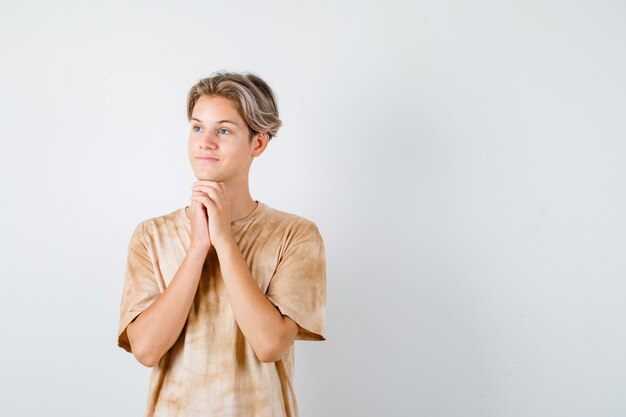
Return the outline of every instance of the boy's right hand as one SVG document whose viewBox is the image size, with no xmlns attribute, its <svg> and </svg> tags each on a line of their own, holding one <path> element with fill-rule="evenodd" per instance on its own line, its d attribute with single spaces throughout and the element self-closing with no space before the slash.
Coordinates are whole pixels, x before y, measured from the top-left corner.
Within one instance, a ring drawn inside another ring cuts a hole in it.
<svg viewBox="0 0 626 417">
<path fill-rule="evenodd" d="M 192 199 L 189 208 L 189 215 L 191 223 L 191 239 L 190 248 L 195 246 L 195 248 L 208 251 L 211 246 L 208 224 L 208 217 L 206 207 L 201 203 Z"/>
</svg>

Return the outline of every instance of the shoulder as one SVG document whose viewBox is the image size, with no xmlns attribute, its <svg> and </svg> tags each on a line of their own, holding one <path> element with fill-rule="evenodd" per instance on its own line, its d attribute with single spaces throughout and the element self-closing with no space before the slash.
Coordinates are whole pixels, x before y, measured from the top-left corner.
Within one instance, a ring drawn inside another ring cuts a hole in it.
<svg viewBox="0 0 626 417">
<path fill-rule="evenodd" d="M 151 235 L 157 234 L 161 231 L 178 223 L 181 219 L 181 214 L 185 215 L 183 207 L 158 216 L 146 218 L 138 222 L 135 227 L 133 234 L 143 239 L 144 238 Z"/>
<path fill-rule="evenodd" d="M 323 240 L 316 222 L 309 218 L 289 212 L 270 207 L 266 203 L 265 208 L 266 209 L 264 227 L 272 228 L 274 232 L 284 236 L 285 240 L 292 242 L 311 240 Z"/>
</svg>

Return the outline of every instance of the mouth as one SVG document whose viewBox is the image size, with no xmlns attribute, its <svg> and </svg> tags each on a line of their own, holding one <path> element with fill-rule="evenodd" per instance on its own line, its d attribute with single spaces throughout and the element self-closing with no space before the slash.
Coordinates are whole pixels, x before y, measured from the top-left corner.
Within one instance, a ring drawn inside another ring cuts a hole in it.
<svg viewBox="0 0 626 417">
<path fill-rule="evenodd" d="M 196 159 L 202 162 L 215 162 L 219 161 L 218 159 L 210 157 L 196 157 Z"/>
</svg>

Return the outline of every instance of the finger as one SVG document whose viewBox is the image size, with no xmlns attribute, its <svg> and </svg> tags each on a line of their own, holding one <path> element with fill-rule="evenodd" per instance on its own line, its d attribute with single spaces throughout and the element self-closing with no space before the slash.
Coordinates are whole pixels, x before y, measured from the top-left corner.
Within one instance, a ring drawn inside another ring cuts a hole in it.
<svg viewBox="0 0 626 417">
<path fill-rule="evenodd" d="M 215 209 L 215 204 L 209 197 L 205 196 L 194 196 L 196 195 L 192 196 L 192 199 L 201 203 L 207 208 L 207 211 Z"/>
<path fill-rule="evenodd" d="M 210 190 L 214 190 L 222 193 L 222 189 L 217 185 L 196 185 L 191 188 L 192 191 L 201 191 L 206 193 Z"/>
<path fill-rule="evenodd" d="M 207 216 L 207 212 L 206 208 L 203 203 L 194 199 L 190 197 L 190 216 L 194 217 L 198 215 L 203 216 Z"/>
<path fill-rule="evenodd" d="M 219 189 L 219 187 L 216 182 L 203 180 L 204 181 L 197 181 L 193 183 L 191 189 L 194 190 L 203 190 L 207 188 L 212 188 Z"/>
<path fill-rule="evenodd" d="M 204 187 L 202 190 L 198 190 L 194 191 L 192 195 L 197 195 L 198 191 L 200 195 L 207 195 L 214 202 L 217 207 L 221 209 L 222 205 L 222 199 L 223 201 L 222 195 L 219 191 L 213 188 L 208 187 Z"/>
<path fill-rule="evenodd" d="M 207 197 L 211 198 L 211 194 L 210 196 L 208 193 L 200 191 L 194 191 L 190 197 L 191 199 L 194 196 L 200 196 Z"/>
<path fill-rule="evenodd" d="M 197 204 L 202 205 L 202 203 L 198 201 L 193 199 L 194 196 L 208 196 L 204 193 L 199 193 L 194 192 L 193 194 L 189 196 L 189 198 L 193 203 Z"/>
<path fill-rule="evenodd" d="M 203 203 L 192 198 L 192 196 L 190 196 L 191 203 L 192 207 L 202 210 L 205 210 Z"/>
</svg>

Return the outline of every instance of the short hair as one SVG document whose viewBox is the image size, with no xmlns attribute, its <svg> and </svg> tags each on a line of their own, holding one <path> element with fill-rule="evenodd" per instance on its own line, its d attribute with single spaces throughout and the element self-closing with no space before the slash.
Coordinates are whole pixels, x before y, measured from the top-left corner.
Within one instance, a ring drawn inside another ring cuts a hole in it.
<svg viewBox="0 0 626 417">
<path fill-rule="evenodd" d="M 190 122 L 197 99 L 204 95 L 211 96 L 219 96 L 229 99 L 234 105 L 250 129 L 249 143 L 257 133 L 268 133 L 270 141 L 277 133 L 282 124 L 278 111 L 277 100 L 273 91 L 267 83 L 255 74 L 248 72 L 227 72 L 222 70 L 213 73 L 208 77 L 202 79 L 192 86 L 188 94 L 187 103 L 187 117 Z"/>
</svg>

